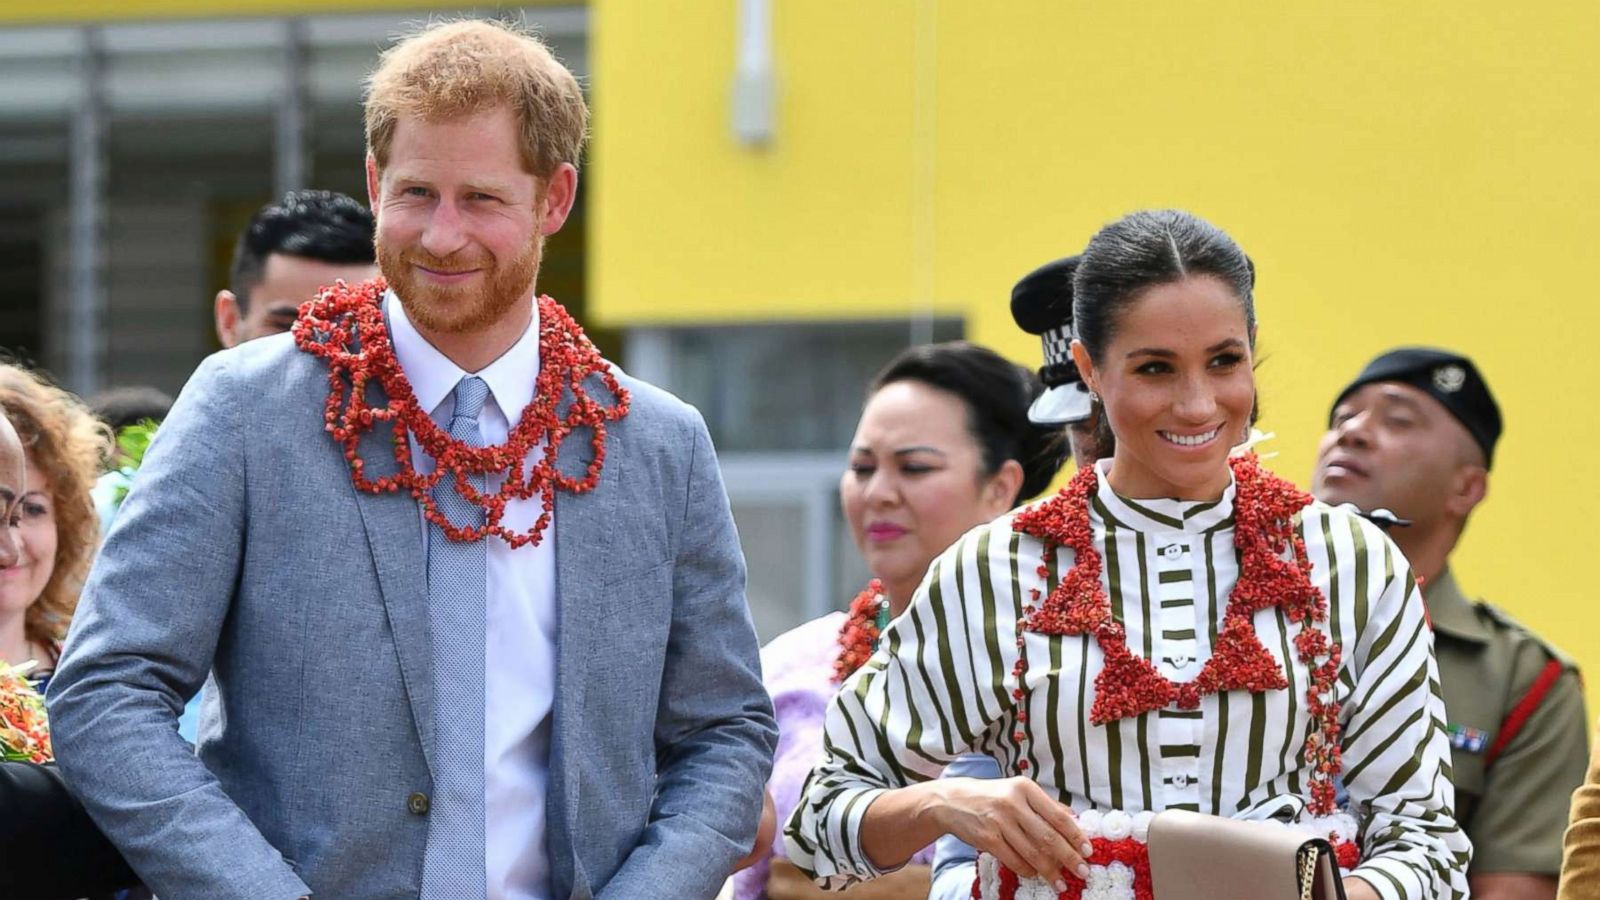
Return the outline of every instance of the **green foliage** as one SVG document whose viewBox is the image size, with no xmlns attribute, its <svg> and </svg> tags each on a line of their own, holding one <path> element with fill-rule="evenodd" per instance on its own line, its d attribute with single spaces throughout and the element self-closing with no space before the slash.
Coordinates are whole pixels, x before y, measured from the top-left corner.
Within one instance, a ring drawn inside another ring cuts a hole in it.
<svg viewBox="0 0 1600 900">
<path fill-rule="evenodd" d="M 124 427 L 117 433 L 116 440 L 117 446 L 126 463 L 126 467 L 137 470 L 147 449 L 158 427 L 158 423 L 150 419 L 145 419 L 135 424 Z"/>
<path fill-rule="evenodd" d="M 120 429 L 116 436 L 116 443 L 124 464 L 119 470 L 123 477 L 122 481 L 115 486 L 112 501 L 114 507 L 120 507 L 128 492 L 133 477 L 138 469 L 158 427 L 158 423 L 150 419 L 145 419 L 137 423 Z"/>
</svg>

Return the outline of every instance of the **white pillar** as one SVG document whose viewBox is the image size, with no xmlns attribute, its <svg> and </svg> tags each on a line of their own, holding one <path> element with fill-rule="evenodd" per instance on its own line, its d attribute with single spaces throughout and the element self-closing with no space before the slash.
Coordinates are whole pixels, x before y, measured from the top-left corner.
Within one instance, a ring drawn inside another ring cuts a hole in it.
<svg viewBox="0 0 1600 900">
<path fill-rule="evenodd" d="M 82 29 L 83 43 L 79 56 L 80 92 L 70 125 L 68 228 L 69 281 L 64 382 L 68 388 L 85 396 L 103 386 L 106 295 L 105 291 L 106 149 L 106 112 L 104 100 L 105 53 L 100 28 L 91 26 Z"/>
<path fill-rule="evenodd" d="M 310 179 L 310 167 L 308 155 L 308 75 L 309 58 L 306 23 L 302 18 L 288 20 L 282 57 L 284 88 L 277 104 L 275 118 L 275 159 L 274 184 L 277 198 L 290 191 L 306 187 Z"/>
</svg>

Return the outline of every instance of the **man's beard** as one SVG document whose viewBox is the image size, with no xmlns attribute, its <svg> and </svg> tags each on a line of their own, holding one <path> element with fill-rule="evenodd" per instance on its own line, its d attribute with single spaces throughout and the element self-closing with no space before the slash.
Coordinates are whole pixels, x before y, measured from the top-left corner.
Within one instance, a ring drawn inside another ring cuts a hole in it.
<svg viewBox="0 0 1600 900">
<path fill-rule="evenodd" d="M 530 248 L 507 264 L 499 265 L 487 254 L 478 257 L 462 254 L 439 258 L 418 247 L 400 248 L 386 246 L 380 239 L 375 243 L 380 271 L 400 300 L 408 318 L 423 330 L 435 333 L 468 333 L 482 330 L 498 322 L 529 293 L 536 280 L 542 257 L 543 235 L 536 234 Z M 449 287 L 430 282 L 416 271 L 417 266 L 441 272 L 481 269 L 486 271 L 486 284 Z"/>
</svg>

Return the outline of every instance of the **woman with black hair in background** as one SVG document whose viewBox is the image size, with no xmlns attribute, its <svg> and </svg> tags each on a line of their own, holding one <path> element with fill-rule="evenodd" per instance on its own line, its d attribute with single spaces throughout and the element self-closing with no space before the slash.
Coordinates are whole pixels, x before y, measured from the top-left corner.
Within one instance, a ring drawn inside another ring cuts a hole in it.
<svg viewBox="0 0 1600 900">
<path fill-rule="evenodd" d="M 874 380 L 849 452 L 849 462 L 840 484 L 841 508 L 874 579 L 845 612 L 836 612 L 804 624 L 771 641 L 761 654 L 765 680 L 773 698 L 781 736 L 769 791 L 778 815 L 787 817 L 797 801 L 802 780 L 823 753 L 821 716 L 841 681 L 870 656 L 881 627 L 905 608 L 933 558 L 967 531 L 1045 490 L 1066 457 L 1056 429 L 1031 424 L 1026 413 L 1043 387 L 1031 373 L 987 349 L 964 341 L 910 348 L 892 360 Z M 741 900 L 764 897 L 780 900 L 821 895 L 769 842 L 757 848 L 757 863 L 735 875 L 735 897 Z M 926 898 L 929 887 L 928 853 L 923 852 L 912 866 L 856 894 L 878 898 Z"/>
</svg>

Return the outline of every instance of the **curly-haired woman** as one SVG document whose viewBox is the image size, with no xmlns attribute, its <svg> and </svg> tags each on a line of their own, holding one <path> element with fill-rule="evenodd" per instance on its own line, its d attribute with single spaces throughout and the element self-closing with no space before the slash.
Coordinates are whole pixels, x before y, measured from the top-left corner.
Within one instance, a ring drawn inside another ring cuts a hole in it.
<svg viewBox="0 0 1600 900">
<path fill-rule="evenodd" d="M 66 787 L 53 765 L 10 760 L 0 761 L 0 838 L 0 886 L 0 897 L 79 897 L 136 885 L 136 877 Z M 17 540 L 21 516 L 20 507 L 27 494 L 25 453 L 16 431 L 4 414 L 0 414 L 0 581 L 23 559 Z"/>
<path fill-rule="evenodd" d="M 25 494 L 20 498 L 15 536 L 20 558 L 17 564 L 0 571 L 0 659 L 14 666 L 32 662 L 29 677 L 43 683 L 53 670 L 98 539 L 98 520 L 89 494 L 110 448 L 110 433 L 77 398 L 24 368 L 0 363 L 0 409 L 19 434 L 26 453 Z"/>
</svg>

